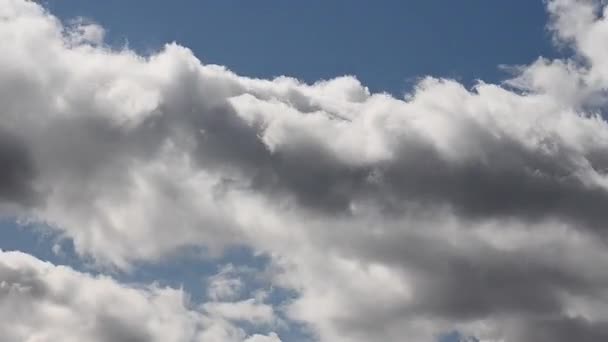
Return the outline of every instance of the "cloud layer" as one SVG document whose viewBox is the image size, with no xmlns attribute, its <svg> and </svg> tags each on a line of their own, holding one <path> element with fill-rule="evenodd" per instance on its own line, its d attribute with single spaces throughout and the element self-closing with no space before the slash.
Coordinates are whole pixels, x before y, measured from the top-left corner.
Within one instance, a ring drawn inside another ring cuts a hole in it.
<svg viewBox="0 0 608 342">
<path fill-rule="evenodd" d="M 217 256 L 228 246 L 243 245 L 271 257 L 274 271 L 267 275 L 276 285 L 294 290 L 299 296 L 285 308 L 289 318 L 307 324 L 321 341 L 432 341 L 443 332 L 456 329 L 489 341 L 599 341 L 608 337 L 607 287 L 608 273 L 601 266 L 608 259 L 605 226 L 608 216 L 608 124 L 603 118 L 608 82 L 608 23 L 600 1 L 553 0 L 546 2 L 556 43 L 567 45 L 575 52 L 571 59 L 538 61 L 516 68 L 514 77 L 501 84 L 479 83 L 471 90 L 451 79 L 424 78 L 403 99 L 371 92 L 350 75 L 307 85 L 288 77 L 266 80 L 240 77 L 220 66 L 202 64 L 188 49 L 172 43 L 149 57 L 103 45 L 103 28 L 81 19 L 64 25 L 36 3 L 20 0 L 0 0 L 0 104 L 0 213 L 47 224 L 74 242 L 77 251 L 103 265 L 129 269 L 137 261 L 155 262 L 187 246 L 201 247 Z M 104 278 L 95 278 L 39 262 L 21 254 L 4 254 L 9 264 L 0 276 L 9 287 L 29 281 L 33 292 L 8 291 L 7 300 L 34 306 L 39 314 L 22 320 L 30 327 L 43 320 L 50 330 L 42 339 L 74 340 L 106 331 L 129 334 L 128 327 L 140 326 L 132 339 L 193 341 L 214 328 L 195 329 L 212 314 L 234 320 L 272 321 L 273 309 L 250 300 L 231 304 L 208 303 L 201 312 L 178 305 L 179 291 L 163 289 L 133 289 Z M 122 326 L 133 317 L 116 317 L 86 301 L 87 297 L 58 301 L 41 272 L 65 273 L 74 288 L 103 286 L 113 297 L 132 296 L 142 311 L 136 325 Z M 240 284 L 219 277 L 210 294 L 211 299 L 232 298 Z M 81 326 L 79 310 L 93 310 L 95 319 L 81 330 L 62 329 L 61 317 Z M 179 328 L 169 337 L 155 334 L 163 323 Z M 275 341 L 276 335 L 256 335 L 249 341 Z M 231 332 L 216 341 L 246 338 Z M 40 306 L 57 300 L 62 309 Z M 99 341 L 128 339 L 99 335 Z M 16 340 L 33 332 L 24 328 Z M 168 313 L 175 321 L 163 322 Z"/>
</svg>

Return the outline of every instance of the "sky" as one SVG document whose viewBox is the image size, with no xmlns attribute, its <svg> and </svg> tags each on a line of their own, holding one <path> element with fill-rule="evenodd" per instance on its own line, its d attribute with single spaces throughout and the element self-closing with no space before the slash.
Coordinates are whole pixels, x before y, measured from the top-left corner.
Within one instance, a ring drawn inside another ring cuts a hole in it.
<svg viewBox="0 0 608 342">
<path fill-rule="evenodd" d="M 608 99 L 608 21 L 602 0 L 491 1 L 254 1 L 146 1 L 0 0 L 0 162 L 0 328 L 6 341 L 345 342 L 389 341 L 490 342 L 600 341 L 608 338 L 608 273 L 602 266 L 608 259 L 605 225 L 608 200 L 608 123 L 603 117 Z"/>
<path fill-rule="evenodd" d="M 165 43 L 175 41 L 191 49 L 202 62 L 223 65 L 243 76 L 270 78 L 283 75 L 295 77 L 309 83 L 344 75 L 354 75 L 373 91 L 386 91 L 400 95 L 411 87 L 419 77 L 430 75 L 455 78 L 469 84 L 478 79 L 495 82 L 505 77 L 497 66 L 527 64 L 540 56 L 552 57 L 558 52 L 553 48 L 550 35 L 546 28 L 547 16 L 543 2 L 539 0 L 488 1 L 473 0 L 460 3 L 437 0 L 415 0 L 411 1 L 383 0 L 378 5 L 365 1 L 330 1 L 316 0 L 303 2 L 190 0 L 182 1 L 177 6 L 160 0 L 138 1 L 48 0 L 44 3 L 55 15 L 67 20 L 76 17 L 89 18 L 101 24 L 107 31 L 107 41 L 116 46 L 127 45 L 144 54 L 159 50 Z"/>
</svg>

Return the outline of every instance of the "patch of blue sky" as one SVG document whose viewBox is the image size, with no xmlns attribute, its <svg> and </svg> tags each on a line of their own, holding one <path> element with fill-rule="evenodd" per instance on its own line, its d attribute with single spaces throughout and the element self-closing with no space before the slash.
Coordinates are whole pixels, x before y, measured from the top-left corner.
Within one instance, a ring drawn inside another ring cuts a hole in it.
<svg viewBox="0 0 608 342">
<path fill-rule="evenodd" d="M 144 54 L 156 51 L 168 42 L 175 41 L 191 49 L 204 62 L 224 65 L 242 75 L 266 78 L 282 75 L 294 76 L 309 83 L 346 74 L 355 75 L 373 91 L 384 91 L 400 95 L 409 89 L 419 77 L 427 75 L 455 78 L 471 86 L 478 78 L 488 82 L 501 81 L 507 74 L 497 66 L 527 64 L 541 56 L 552 57 L 561 52 L 554 49 L 546 25 L 547 17 L 542 0 L 487 1 L 483 0 L 454 1 L 434 0 L 386 0 L 370 2 L 365 0 L 253 1 L 225 0 L 183 0 L 178 4 L 161 0 L 136 1 L 108 0 L 47 0 L 46 4 L 59 18 L 68 19 L 80 16 L 94 19 L 107 29 L 108 39 L 112 46 L 120 47 L 126 44 Z"/>
</svg>

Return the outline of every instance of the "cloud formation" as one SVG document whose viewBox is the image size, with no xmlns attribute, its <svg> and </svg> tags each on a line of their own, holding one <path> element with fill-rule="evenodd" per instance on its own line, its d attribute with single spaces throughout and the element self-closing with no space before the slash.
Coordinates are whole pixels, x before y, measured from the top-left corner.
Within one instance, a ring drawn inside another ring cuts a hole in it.
<svg viewBox="0 0 608 342">
<path fill-rule="evenodd" d="M 285 308 L 290 319 L 308 324 L 320 341 L 432 341 L 442 333 L 456 329 L 489 341 L 596 341 L 606 338 L 608 314 L 605 309 L 608 274 L 601 266 L 607 259 L 605 224 L 608 218 L 608 123 L 603 119 L 608 81 L 607 19 L 600 1 L 551 0 L 546 3 L 552 20 L 549 24 L 557 43 L 573 48 L 574 57 L 560 60 L 540 59 L 527 66 L 517 67 L 515 76 L 501 84 L 478 83 L 472 90 L 450 79 L 425 78 L 404 98 L 372 93 L 350 75 L 307 85 L 288 77 L 266 80 L 241 77 L 220 66 L 202 64 L 188 49 L 173 43 L 149 57 L 103 45 L 103 28 L 79 19 L 66 26 L 33 1 L 0 0 L 0 102 L 3 108 L 0 114 L 0 212 L 48 224 L 73 242 L 79 254 L 92 257 L 99 264 L 129 269 L 135 261 L 156 261 L 187 246 L 203 247 L 216 256 L 227 246 L 244 245 L 273 258 L 272 282 L 297 291 L 298 297 Z M 272 321 L 274 308 L 252 300 L 202 306 L 207 314 L 178 306 L 156 307 L 165 290 L 137 290 L 69 271 L 73 284 L 106 282 L 116 292 L 133 294 L 147 309 L 143 321 L 179 309 L 175 316 L 204 319 L 211 313 L 234 320 Z M 34 272 L 36 294 L 18 295 L 20 303 L 47 302 L 46 284 L 37 275 L 38 261 L 13 265 L 0 279 L 7 281 Z M 95 323 L 81 333 L 93 336 L 98 323 L 119 334 L 130 334 L 122 319 L 95 311 Z M 234 299 L 241 284 L 219 275 L 210 290 L 211 299 Z M 45 315 L 49 328 L 60 326 L 56 314 Z M 248 341 L 275 341 L 277 335 L 253 336 Z M 153 340 L 154 330 L 143 330 L 147 335 L 133 335 L 133 339 Z M 69 302 L 69 310 L 85 310 L 87 303 Z M 175 337 L 176 341 L 197 340 L 195 335 Z M 229 332 L 215 339 L 231 341 Z"/>
<path fill-rule="evenodd" d="M 80 273 L 69 268 L 46 263 L 24 253 L 0 251 L 0 307 L 2 338 L 6 342 L 39 341 L 90 341 L 99 342 L 190 341 L 238 342 L 261 341 L 280 341 L 276 334 L 264 335 L 257 334 L 247 337 L 244 331 L 232 323 L 233 318 L 224 316 L 222 312 L 208 312 L 201 308 L 191 307 L 185 294 L 180 290 L 155 286 L 138 287 L 121 284 L 109 277 Z M 209 302 L 205 305 L 222 305 L 228 312 L 233 304 L 234 310 L 242 308 L 243 304 L 230 302 L 216 303 Z M 243 314 L 238 319 L 248 321 L 250 317 Z"/>
</svg>

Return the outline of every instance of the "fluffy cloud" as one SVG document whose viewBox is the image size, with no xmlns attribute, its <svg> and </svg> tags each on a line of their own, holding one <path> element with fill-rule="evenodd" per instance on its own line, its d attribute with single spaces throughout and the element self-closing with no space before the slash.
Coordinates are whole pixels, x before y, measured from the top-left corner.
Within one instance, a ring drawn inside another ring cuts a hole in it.
<svg viewBox="0 0 608 342">
<path fill-rule="evenodd" d="M 210 313 L 190 306 L 184 293 L 180 290 L 155 286 L 138 287 L 121 284 L 111 278 L 80 273 L 66 267 L 52 265 L 20 252 L 0 252 L 0 307 L 2 338 L 6 342 L 39 341 L 173 341 L 179 342 L 200 341 L 234 342 L 243 341 L 280 341 L 275 333 L 266 336 L 258 334 L 247 337 L 244 331 L 231 323 L 232 318 L 217 312 Z M 239 319 L 249 321 L 249 317 L 239 317 Z M 221 303 L 228 308 L 232 303 Z M 221 305 L 218 303 L 208 303 L 204 305 Z"/>
<path fill-rule="evenodd" d="M 186 246 L 203 247 L 216 256 L 227 246 L 244 245 L 273 258 L 272 282 L 296 291 L 298 296 L 284 309 L 289 318 L 308 324 L 321 341 L 431 341 L 443 332 L 457 329 L 486 341 L 592 341 L 606 339 L 608 272 L 599 266 L 608 260 L 605 226 L 608 216 L 608 124 L 602 117 L 606 103 L 608 22 L 599 1 L 554 0 L 546 2 L 556 42 L 573 47 L 574 57 L 562 60 L 540 59 L 530 65 L 515 68 L 516 76 L 502 84 L 479 83 L 471 90 L 453 80 L 425 78 L 403 99 L 371 93 L 353 77 L 342 77 L 309 85 L 284 76 L 270 81 L 241 77 L 219 66 L 202 64 L 189 50 L 174 43 L 149 56 L 103 46 L 103 28 L 80 20 L 65 26 L 36 3 L 19 0 L 0 0 L 0 102 L 4 106 L 0 114 L 0 213 L 46 223 L 73 241 L 78 252 L 100 263 L 127 269 L 137 260 L 155 261 Z M 206 314 L 265 323 L 272 321 L 273 308 L 255 300 L 202 305 Z M 212 280 L 209 296 L 215 300 L 236 299 L 241 284 L 222 273 Z M 140 305 L 151 306 L 160 290 L 123 290 L 148 299 Z M 250 341 L 277 339 L 271 336 L 250 336 Z M 49 327 L 61 327 L 49 319 Z"/>
</svg>

